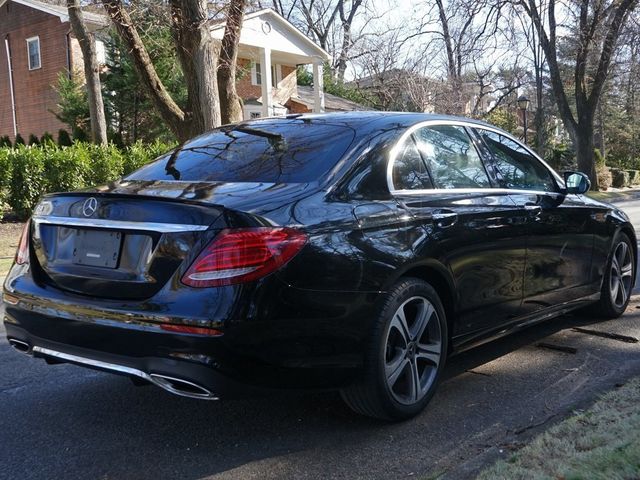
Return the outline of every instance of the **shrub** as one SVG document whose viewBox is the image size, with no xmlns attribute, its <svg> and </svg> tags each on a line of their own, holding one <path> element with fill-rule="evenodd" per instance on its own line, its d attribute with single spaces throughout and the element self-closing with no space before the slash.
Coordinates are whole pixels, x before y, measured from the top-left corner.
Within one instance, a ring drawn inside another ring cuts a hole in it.
<svg viewBox="0 0 640 480">
<path fill-rule="evenodd" d="M 70 136 L 68 132 L 64 129 L 60 129 L 58 132 L 58 142 L 57 142 L 59 146 L 70 146 L 72 145 L 72 141 Z"/>
<path fill-rule="evenodd" d="M 0 148 L 0 219 L 10 208 L 17 217 L 24 218 L 28 216 L 42 194 L 50 192 L 75 190 L 110 182 L 133 171 L 171 149 L 174 145 L 157 142 L 151 145 L 135 144 L 123 150 L 112 144 L 104 146 L 77 142 L 69 146 L 59 146 L 49 141 L 39 145 L 29 146 L 19 145 L 14 148 Z"/>
<path fill-rule="evenodd" d="M 55 144 L 54 138 L 53 137 L 49 132 L 45 132 L 42 136 L 40 140 L 40 143 L 45 145 L 48 144 Z"/>
<path fill-rule="evenodd" d="M 621 188 L 629 185 L 629 175 L 627 171 L 616 169 L 611 169 L 612 177 L 612 183 L 613 187 L 617 188 Z"/>
<path fill-rule="evenodd" d="M 12 146 L 10 138 L 8 135 L 3 135 L 5 136 L 0 137 L 0 148 L 9 147 L 11 147 Z"/>
<path fill-rule="evenodd" d="M 640 184 L 640 171 L 638 170 L 626 170 L 629 175 L 629 186 L 637 185 Z"/>
<path fill-rule="evenodd" d="M 172 149 L 176 146 L 157 141 L 152 144 L 145 145 L 140 142 L 131 145 L 126 148 L 123 169 L 123 175 L 127 175 Z"/>
<path fill-rule="evenodd" d="M 40 143 L 39 139 L 36 135 L 32 133 L 29 137 L 28 140 L 28 145 L 39 145 Z"/>
<path fill-rule="evenodd" d="M 14 141 L 14 146 L 23 145 L 25 145 L 25 142 L 23 137 L 22 137 L 20 133 L 18 133 L 15 138 Z"/>
<path fill-rule="evenodd" d="M 594 149 L 594 160 L 596 172 L 598 183 L 598 187 L 602 190 L 606 190 L 611 187 L 612 180 L 612 176 L 610 170 L 606 167 L 604 158 L 601 153 L 599 149 Z"/>
<path fill-rule="evenodd" d="M 596 173 L 598 181 L 598 185 L 601 190 L 606 190 L 610 188 L 612 184 L 612 174 L 609 168 L 604 165 L 600 165 L 596 164 Z"/>
<path fill-rule="evenodd" d="M 46 179 L 45 192 L 59 192 L 64 191 L 77 190 L 84 187 L 88 184 L 87 180 L 90 176 L 90 159 L 87 151 L 79 146 L 75 148 L 65 148 L 49 147 L 44 150 L 46 158 L 45 169 L 45 175 Z"/>
<path fill-rule="evenodd" d="M 124 163 L 122 154 L 118 148 L 113 145 L 101 146 L 90 144 L 81 144 L 75 146 L 79 150 L 85 149 L 90 159 L 91 167 L 86 183 L 89 185 L 98 185 L 108 183 L 121 177 L 123 173 L 123 165 Z"/>
<path fill-rule="evenodd" d="M 9 158 L 12 164 L 12 176 L 8 194 L 8 202 L 15 214 L 21 218 L 27 218 L 36 204 L 39 198 L 46 189 L 45 168 L 45 157 L 44 150 L 40 148 L 31 148 L 21 145 L 9 151 Z"/>
<path fill-rule="evenodd" d="M 9 196 L 9 186 L 11 185 L 12 167 L 12 163 L 9 158 L 9 155 L 11 151 L 9 148 L 0 148 L 0 219 L 8 212 L 9 208 L 8 198 Z"/>
</svg>

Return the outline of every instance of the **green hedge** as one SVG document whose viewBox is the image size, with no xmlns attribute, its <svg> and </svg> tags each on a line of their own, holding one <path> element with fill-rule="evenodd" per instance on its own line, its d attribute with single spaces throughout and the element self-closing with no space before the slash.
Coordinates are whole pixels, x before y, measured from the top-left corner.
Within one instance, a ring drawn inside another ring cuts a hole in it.
<svg viewBox="0 0 640 480">
<path fill-rule="evenodd" d="M 23 220 L 28 217 L 42 194 L 50 192 L 75 190 L 107 183 L 130 173 L 174 147 L 175 145 L 158 142 L 150 145 L 136 144 L 120 149 L 113 145 L 100 146 L 92 144 L 77 142 L 71 146 L 61 147 L 49 142 L 47 144 L 30 146 L 18 145 L 13 148 L 0 148 L 0 219 L 10 211 Z"/>
</svg>

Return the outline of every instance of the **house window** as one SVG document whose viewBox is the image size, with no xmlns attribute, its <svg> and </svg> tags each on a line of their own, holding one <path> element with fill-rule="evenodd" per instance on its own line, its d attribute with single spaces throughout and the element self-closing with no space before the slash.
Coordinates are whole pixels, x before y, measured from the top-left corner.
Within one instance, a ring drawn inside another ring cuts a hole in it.
<svg viewBox="0 0 640 480">
<path fill-rule="evenodd" d="M 250 112 L 250 118 L 252 119 L 256 119 L 261 117 L 261 113 L 257 112 Z"/>
<path fill-rule="evenodd" d="M 261 68 L 261 63 L 255 63 L 252 70 L 252 74 L 254 81 L 254 85 L 262 85 Z M 277 87 L 276 67 L 272 64 L 271 68 L 272 86 Z"/>
<path fill-rule="evenodd" d="M 28 63 L 29 70 L 35 70 L 41 68 L 40 38 L 36 36 L 27 39 Z"/>
</svg>

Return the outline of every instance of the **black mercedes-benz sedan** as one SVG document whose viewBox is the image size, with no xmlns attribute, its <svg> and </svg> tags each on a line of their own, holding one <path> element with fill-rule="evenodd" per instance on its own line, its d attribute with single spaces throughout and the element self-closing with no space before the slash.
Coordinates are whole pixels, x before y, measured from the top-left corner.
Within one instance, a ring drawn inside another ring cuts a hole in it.
<svg viewBox="0 0 640 480">
<path fill-rule="evenodd" d="M 66 362 L 125 375 L 189 398 L 216 399 L 286 388 L 339 389 L 348 405 L 361 414 L 388 419 L 405 419 L 421 411 L 433 395 L 448 355 L 583 306 L 606 319 L 620 316 L 628 304 L 636 273 L 637 238 L 627 216 L 617 208 L 582 195 L 590 188 L 587 176 L 572 171 L 560 176 L 527 147 L 500 129 L 468 119 L 420 114 L 361 112 L 272 118 L 224 126 L 185 143 L 118 182 L 86 191 L 50 194 L 41 199 L 23 233 L 14 264 L 3 285 L 4 321 L 9 342 L 18 350 L 53 363 Z"/>
</svg>

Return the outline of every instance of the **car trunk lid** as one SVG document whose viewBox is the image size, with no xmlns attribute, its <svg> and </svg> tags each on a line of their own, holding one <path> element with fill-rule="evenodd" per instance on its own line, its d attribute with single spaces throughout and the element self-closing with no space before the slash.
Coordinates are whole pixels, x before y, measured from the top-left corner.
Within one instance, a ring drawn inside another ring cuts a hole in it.
<svg viewBox="0 0 640 480">
<path fill-rule="evenodd" d="M 49 195 L 39 204 L 33 216 L 31 235 L 32 245 L 44 282 L 61 289 L 102 298 L 139 299 L 151 297 L 172 279 L 176 272 L 193 251 L 199 251 L 212 231 L 224 227 L 223 206 L 168 198 L 160 196 L 121 193 L 89 192 Z"/>
</svg>

